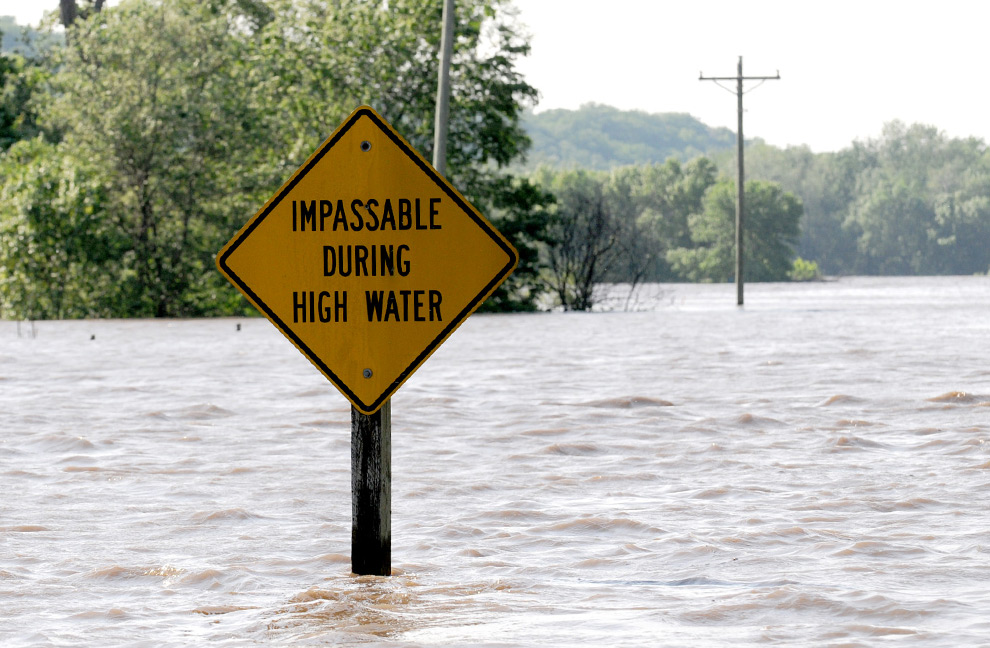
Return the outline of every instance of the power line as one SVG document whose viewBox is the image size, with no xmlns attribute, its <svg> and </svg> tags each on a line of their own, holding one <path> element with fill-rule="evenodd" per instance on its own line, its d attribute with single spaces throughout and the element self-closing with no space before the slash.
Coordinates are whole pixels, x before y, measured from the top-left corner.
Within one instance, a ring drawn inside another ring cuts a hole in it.
<svg viewBox="0 0 990 648">
<path fill-rule="evenodd" d="M 736 81 L 736 89 L 738 112 L 737 143 L 737 193 L 736 216 L 735 249 L 735 277 L 737 292 L 737 305 L 742 306 L 744 302 L 744 268 L 743 257 L 744 201 L 745 196 L 744 187 L 744 156 L 743 117 L 743 82 L 749 80 L 761 81 L 757 88 L 768 80 L 780 80 L 779 70 L 775 76 L 743 76 L 743 60 L 741 55 L 738 61 L 737 73 L 736 77 L 707 77 L 700 73 L 699 80 L 711 80 L 727 91 L 729 89 L 721 85 L 718 81 Z"/>
</svg>

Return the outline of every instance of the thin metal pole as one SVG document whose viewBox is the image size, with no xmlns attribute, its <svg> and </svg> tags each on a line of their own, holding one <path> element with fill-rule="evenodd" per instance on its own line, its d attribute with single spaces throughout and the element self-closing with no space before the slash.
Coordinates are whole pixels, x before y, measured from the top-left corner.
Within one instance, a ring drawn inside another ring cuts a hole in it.
<svg viewBox="0 0 990 648">
<path fill-rule="evenodd" d="M 351 544 L 352 570 L 353 574 L 391 576 L 391 412 L 390 401 L 386 401 L 382 408 L 372 415 L 365 415 L 352 406 L 351 411 L 351 431 L 352 533 Z"/>
<path fill-rule="evenodd" d="M 447 142 L 447 135 L 449 116 L 449 106 L 450 82 L 449 75 L 453 46 L 454 21 L 455 17 L 454 0 L 444 0 L 442 15 L 442 21 L 441 46 L 436 104 L 434 135 L 433 166 L 439 174 L 446 175 Z"/>
<path fill-rule="evenodd" d="M 742 56 L 739 56 L 737 72 L 737 93 L 738 115 L 737 140 L 737 191 L 735 245 L 735 276 L 737 299 L 737 305 L 741 307 L 744 303 L 744 256 L 743 252 L 744 244 L 743 234 L 744 228 L 744 146 L 743 123 L 743 71 Z"/>
</svg>

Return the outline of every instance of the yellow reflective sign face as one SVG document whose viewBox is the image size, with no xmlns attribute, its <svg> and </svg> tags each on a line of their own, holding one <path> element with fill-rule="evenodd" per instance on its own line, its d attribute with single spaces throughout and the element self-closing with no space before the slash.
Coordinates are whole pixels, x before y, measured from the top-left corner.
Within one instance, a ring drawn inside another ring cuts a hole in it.
<svg viewBox="0 0 990 648">
<path fill-rule="evenodd" d="M 363 105 L 351 115 L 216 256 L 219 269 L 364 414 L 373 414 L 514 269 L 519 255 L 506 239 L 371 108 Z"/>
</svg>

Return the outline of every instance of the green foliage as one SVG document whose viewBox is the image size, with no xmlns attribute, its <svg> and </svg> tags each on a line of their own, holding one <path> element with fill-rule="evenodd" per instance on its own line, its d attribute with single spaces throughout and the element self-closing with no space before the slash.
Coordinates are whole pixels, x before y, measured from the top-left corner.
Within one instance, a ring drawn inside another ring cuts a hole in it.
<svg viewBox="0 0 990 648">
<path fill-rule="evenodd" d="M 671 157 L 685 162 L 708 152 L 733 146 L 736 137 L 726 128 L 710 128 L 690 115 L 679 113 L 653 114 L 636 111 L 622 111 L 606 105 L 587 104 L 576 110 L 559 109 L 524 115 L 524 124 L 533 142 L 526 168 L 533 169 L 543 166 L 562 168 L 611 169 L 619 166 L 663 163 Z"/>
<path fill-rule="evenodd" d="M 847 209 L 856 187 L 857 172 L 855 163 L 848 152 L 816 154 L 806 147 L 791 147 L 781 149 L 757 142 L 748 145 L 745 152 L 745 169 L 747 178 L 764 180 L 780 184 L 783 189 L 800 197 L 804 208 L 801 224 L 801 234 L 797 244 L 797 253 L 807 259 L 815 259 L 828 274 L 842 274 L 857 256 L 857 243 L 855 234 L 843 226 Z M 727 175 L 736 173 L 736 155 L 734 151 L 720 154 L 717 158 L 720 170 Z"/>
<path fill-rule="evenodd" d="M 47 79 L 47 72 L 40 66 L 18 54 L 0 54 L 0 151 L 5 150 L 17 141 L 32 138 L 40 132 L 38 124 L 38 115 L 32 103 L 32 99 Z"/>
<path fill-rule="evenodd" d="M 594 289 L 623 255 L 620 234 L 622 222 L 609 195 L 609 177 L 605 174 L 580 170 L 554 173 L 544 169 L 539 181 L 555 195 L 556 203 L 548 215 L 549 231 L 551 244 L 545 248 L 547 270 L 544 280 L 560 306 L 567 310 L 590 310 L 594 304 Z"/>
<path fill-rule="evenodd" d="M 714 164 L 706 158 L 698 158 L 685 166 L 672 158 L 663 164 L 635 167 L 624 167 L 608 172 L 541 170 L 534 178 L 555 195 L 557 202 L 548 215 L 550 241 L 544 252 L 547 268 L 545 281 L 557 304 L 567 310 L 589 310 L 595 305 L 595 285 L 606 282 L 637 284 L 643 281 L 674 280 L 684 278 L 668 261 L 668 251 L 682 246 L 693 247 L 697 233 L 692 228 L 693 216 L 701 212 L 704 198 L 716 181 Z"/>
<path fill-rule="evenodd" d="M 761 181 L 746 182 L 744 241 L 744 277 L 746 281 L 783 281 L 788 279 L 792 267 L 793 249 L 799 234 L 799 224 L 802 211 L 800 199 L 784 191 L 778 185 Z M 736 200 L 735 182 L 722 180 L 705 195 L 703 212 L 690 216 L 691 238 L 695 246 L 672 249 L 668 253 L 668 259 L 675 270 L 690 281 L 728 281 L 734 279 L 735 204 Z"/>
<path fill-rule="evenodd" d="M 790 280 L 802 282 L 820 280 L 822 276 L 820 269 L 817 263 L 813 261 L 808 261 L 799 257 L 794 260 L 790 276 Z"/>
<path fill-rule="evenodd" d="M 215 252 L 353 108 L 364 102 L 375 106 L 427 157 L 431 153 L 441 6 L 412 0 L 379 3 L 362 0 L 127 0 L 96 13 L 94 3 L 83 3 L 56 57 L 33 68 L 20 58 L 0 58 L 0 135 L 4 146 L 21 140 L 3 160 L 13 170 L 0 178 L 0 188 L 10 200 L 0 213 L 3 246 L 4 316 L 32 317 L 112 316 L 192 316 L 243 312 L 250 307 L 212 266 Z M 512 239 L 522 255 L 520 269 L 487 305 L 497 309 L 533 308 L 538 295 L 538 246 L 547 238 L 541 211 L 553 199 L 524 179 L 513 178 L 505 168 L 530 142 L 518 123 L 522 108 L 537 94 L 515 70 L 515 60 L 529 49 L 502 12 L 503 0 L 459 1 L 454 55 L 448 170 L 453 183 Z M 22 141 L 43 129 L 52 146 L 39 139 L 30 147 Z M 45 256 L 58 262 L 45 269 Z"/>
<path fill-rule="evenodd" d="M 112 314 L 111 304 L 119 299 L 128 282 L 119 262 L 127 253 L 127 243 L 99 216 L 107 199 L 104 189 L 85 165 L 74 163 L 58 148 L 38 138 L 19 142 L 0 158 L 0 177 L 7 179 L 0 189 L 0 316 L 23 319 L 89 317 Z"/>
<path fill-rule="evenodd" d="M 280 112 L 290 163 L 299 163 L 359 104 L 373 105 L 424 157 L 431 158 L 441 4 L 407 0 L 373 3 L 362 0 L 338 0 L 332 3 L 313 0 L 278 0 L 274 17 L 259 33 L 261 71 L 271 82 L 268 108 Z M 535 99 L 536 92 L 515 69 L 515 60 L 528 52 L 528 46 L 505 21 L 494 18 L 504 3 L 500 0 L 473 0 L 457 3 L 457 25 L 451 71 L 451 101 L 448 140 L 448 165 L 454 177 L 483 182 L 490 175 L 484 165 L 504 166 L 525 149 L 529 142 L 519 123 L 522 105 Z"/>
<path fill-rule="evenodd" d="M 684 165 L 672 159 L 663 164 L 638 168 L 638 188 L 636 192 L 638 214 L 637 218 L 642 228 L 641 236 L 652 244 L 652 255 L 654 260 L 645 279 L 663 281 L 683 279 L 681 272 L 672 267 L 667 252 L 674 249 L 693 246 L 691 218 L 702 211 L 704 197 L 717 180 L 717 171 L 713 162 L 705 157 L 699 157 Z"/>
<path fill-rule="evenodd" d="M 990 154 L 982 140 L 951 140 L 934 128 L 917 125 L 909 127 L 894 121 L 885 127 L 882 138 L 856 147 L 855 152 L 861 165 L 856 195 L 847 212 L 845 227 L 857 234 L 859 254 L 853 270 L 869 274 L 968 274 L 984 271 L 990 263 L 990 189 Z"/>
<path fill-rule="evenodd" d="M 134 252 L 121 259 L 130 286 L 118 316 L 186 316 L 221 313 L 230 301 L 231 290 L 212 277 L 212 255 L 261 198 L 260 189 L 273 180 L 265 161 L 265 132 L 249 87 L 241 82 L 247 73 L 247 45 L 233 15 L 190 0 L 144 2 L 132 0 L 74 24 L 55 83 L 55 96 L 49 112 L 54 123 L 66 133 L 64 145 L 71 159 L 86 159 L 103 177 L 107 195 L 100 217 L 129 241 Z"/>
<path fill-rule="evenodd" d="M 555 202 L 554 196 L 528 180 L 504 175 L 494 179 L 488 187 L 488 197 L 482 204 L 489 204 L 488 215 L 502 234 L 512 241 L 521 259 L 513 274 L 479 307 L 480 312 L 534 311 L 546 287 L 540 276 L 543 266 L 541 260 L 541 249 L 552 241 L 548 226 L 547 212 Z"/>
<path fill-rule="evenodd" d="M 797 251 L 803 258 L 816 260 L 826 274 L 968 274 L 985 271 L 990 264 L 990 179 L 990 154 L 982 139 L 950 139 L 933 127 L 892 122 L 886 125 L 880 138 L 859 142 L 838 153 L 814 154 L 802 146 L 782 150 L 762 145 L 750 145 L 746 153 L 746 176 L 776 181 L 786 190 L 801 197 L 805 210 Z M 735 170 L 735 156 L 726 153 L 718 158 L 723 171 Z"/>
<path fill-rule="evenodd" d="M 605 282 L 630 283 L 652 280 L 729 281 L 734 273 L 735 185 L 730 180 L 717 180 L 715 164 L 707 158 L 698 158 L 685 165 L 673 159 L 658 165 L 622 168 L 607 172 L 541 170 L 534 179 L 556 196 L 556 204 L 548 214 L 551 239 L 544 251 L 547 268 L 544 279 L 557 304 L 567 310 L 590 310 L 595 304 L 595 285 Z M 772 182 L 747 182 L 746 277 L 748 281 L 783 281 L 790 278 L 802 210 L 800 200 Z"/>
</svg>

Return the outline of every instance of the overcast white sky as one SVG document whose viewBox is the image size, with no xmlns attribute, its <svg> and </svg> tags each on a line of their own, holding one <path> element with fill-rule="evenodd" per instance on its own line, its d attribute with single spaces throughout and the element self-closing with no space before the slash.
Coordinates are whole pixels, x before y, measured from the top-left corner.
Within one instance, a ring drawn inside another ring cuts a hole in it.
<svg viewBox="0 0 990 648">
<path fill-rule="evenodd" d="M 815 151 L 839 150 L 859 139 L 879 136 L 884 123 L 893 119 L 934 125 L 951 136 L 976 136 L 990 142 L 990 2 L 983 0 L 828 0 L 514 0 L 531 35 L 532 55 L 519 66 L 543 95 L 537 110 L 578 107 L 585 102 L 606 103 L 623 109 L 688 113 L 713 126 L 736 127 L 736 98 L 710 81 L 698 81 L 699 72 L 709 76 L 735 76 L 738 56 L 742 55 L 745 75 L 781 75 L 781 81 L 769 81 L 745 96 L 744 132 L 779 146 L 807 144 Z M 0 0 L 0 14 L 15 15 L 21 23 L 36 23 L 44 9 L 57 7 L 57 0 Z"/>
</svg>

